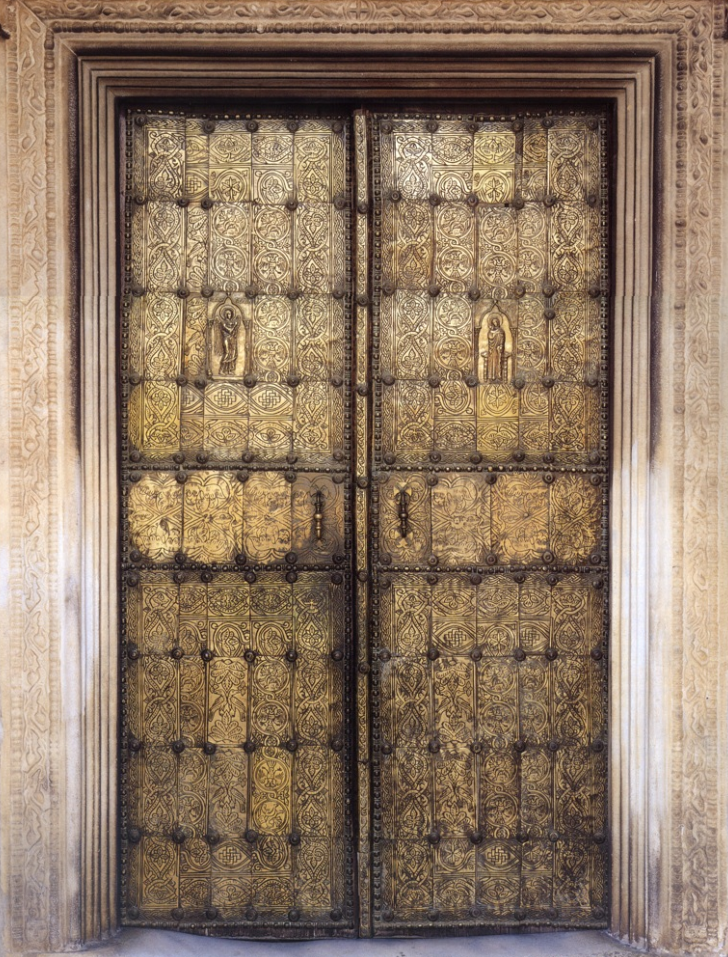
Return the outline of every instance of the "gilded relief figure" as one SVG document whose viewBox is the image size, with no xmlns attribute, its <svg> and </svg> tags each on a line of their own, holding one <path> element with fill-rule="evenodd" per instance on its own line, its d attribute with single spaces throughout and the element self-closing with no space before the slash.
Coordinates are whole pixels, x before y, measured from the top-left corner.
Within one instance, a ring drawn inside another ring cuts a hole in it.
<svg viewBox="0 0 728 957">
<path fill-rule="evenodd" d="M 492 308 L 485 314 L 476 315 L 476 325 L 478 377 L 481 382 L 505 382 L 510 378 L 513 350 L 513 340 L 509 320 L 495 302 Z"/>
<path fill-rule="evenodd" d="M 219 322 L 220 326 L 222 355 L 220 359 L 219 370 L 219 375 L 231 375 L 235 373 L 238 357 L 238 344 L 240 324 L 240 317 L 232 307 L 228 306 L 221 311 Z"/>
</svg>

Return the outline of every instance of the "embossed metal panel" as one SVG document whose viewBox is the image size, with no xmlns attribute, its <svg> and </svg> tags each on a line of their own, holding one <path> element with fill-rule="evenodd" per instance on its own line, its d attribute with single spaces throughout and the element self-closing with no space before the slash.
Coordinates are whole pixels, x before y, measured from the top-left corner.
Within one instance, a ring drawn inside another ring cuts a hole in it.
<svg viewBox="0 0 728 957">
<path fill-rule="evenodd" d="M 122 695 L 122 911 L 125 924 L 176 927 L 212 935 L 284 937 L 473 933 L 517 927 L 604 926 L 606 912 L 607 339 L 608 335 L 606 115 L 528 111 L 513 116 L 373 115 L 327 118 L 147 112 L 126 116 L 121 329 Z"/>
<path fill-rule="evenodd" d="M 600 114 L 528 112 L 513 116 L 374 116 L 371 121 L 373 228 L 371 519 L 372 924 L 375 935 L 435 934 L 536 926 L 604 926 L 607 903 L 605 844 L 606 803 L 607 373 L 606 179 L 605 117 Z"/>
<path fill-rule="evenodd" d="M 350 178 L 349 119 L 143 112 L 128 114 L 125 144 L 123 293 L 121 323 L 122 674 L 122 911 L 124 924 L 176 927 L 212 934 L 295 937 L 356 934 L 352 805 L 352 589 L 350 484 L 352 323 L 349 288 Z"/>
</svg>

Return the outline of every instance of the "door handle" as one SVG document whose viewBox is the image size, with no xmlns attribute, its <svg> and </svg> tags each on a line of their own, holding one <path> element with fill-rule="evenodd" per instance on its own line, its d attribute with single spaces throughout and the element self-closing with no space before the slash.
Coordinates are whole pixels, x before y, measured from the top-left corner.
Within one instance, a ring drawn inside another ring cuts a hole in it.
<svg viewBox="0 0 728 957">
<path fill-rule="evenodd" d="M 408 489 L 402 489 L 396 496 L 396 501 L 398 505 L 399 531 L 402 538 L 406 538 L 409 532 L 409 505 L 411 494 Z"/>
<path fill-rule="evenodd" d="M 323 536 L 323 519 L 324 499 L 322 491 L 318 490 L 313 494 L 314 506 L 314 532 L 317 541 L 321 541 Z"/>
</svg>

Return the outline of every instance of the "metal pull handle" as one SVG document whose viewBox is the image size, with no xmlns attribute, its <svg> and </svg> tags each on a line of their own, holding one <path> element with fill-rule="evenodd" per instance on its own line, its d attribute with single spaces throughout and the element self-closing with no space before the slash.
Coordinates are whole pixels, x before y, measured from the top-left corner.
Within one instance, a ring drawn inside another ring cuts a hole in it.
<svg viewBox="0 0 728 957">
<path fill-rule="evenodd" d="M 323 534 L 323 517 L 324 499 L 322 491 L 318 490 L 313 494 L 314 506 L 314 529 L 316 540 L 321 542 Z"/>
<path fill-rule="evenodd" d="M 400 533 L 402 538 L 406 538 L 409 532 L 409 511 L 410 493 L 408 489 L 403 489 L 397 494 L 396 499 L 398 506 L 398 513 Z"/>
</svg>

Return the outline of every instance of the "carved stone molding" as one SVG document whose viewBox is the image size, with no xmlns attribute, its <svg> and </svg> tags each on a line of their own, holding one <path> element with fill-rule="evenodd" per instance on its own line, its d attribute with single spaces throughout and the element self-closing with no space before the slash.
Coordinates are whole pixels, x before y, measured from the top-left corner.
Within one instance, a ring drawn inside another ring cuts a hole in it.
<svg viewBox="0 0 728 957">
<path fill-rule="evenodd" d="M 87 124 L 118 97 L 155 88 L 151 72 L 130 69 L 158 50 L 187 59 L 159 74 L 170 90 L 204 92 L 221 54 L 239 74 L 286 52 L 326 50 L 387 60 L 401 52 L 476 64 L 513 54 L 574 78 L 577 60 L 613 57 L 617 75 L 619 54 L 645 63 L 646 122 L 655 123 L 654 157 L 638 155 L 626 124 L 619 162 L 641 164 L 635 181 L 654 188 L 655 227 L 631 235 L 628 221 L 619 228 L 635 264 L 631 278 L 625 253 L 625 319 L 615 345 L 618 381 L 633 391 L 633 403 L 615 407 L 615 415 L 643 410 L 620 427 L 630 443 L 615 456 L 615 534 L 625 541 L 614 618 L 632 642 L 612 665 L 612 729 L 613 928 L 625 937 L 676 953 L 719 953 L 726 945 L 728 905 L 728 761 L 725 754 L 727 641 L 720 617 L 727 569 L 719 556 L 726 519 L 718 478 L 724 455 L 717 384 L 728 375 L 719 345 L 725 133 L 724 64 L 725 3 L 714 0 L 260 0 L 254 3 L 206 0 L 0 0 L 0 22 L 9 38 L 0 43 L 0 234 L 0 372 L 3 381 L 0 471 L 0 536 L 7 666 L 0 672 L 0 888 L 6 952 L 51 951 L 114 930 L 115 666 L 113 658 L 115 571 L 109 562 L 116 501 L 106 487 L 113 460 L 113 347 L 106 296 L 114 296 L 113 260 L 92 259 L 92 224 L 112 249 L 114 184 L 80 202 L 76 156 L 80 156 L 82 183 L 94 180 L 91 170 L 114 159 L 91 153 L 91 140 L 107 151 L 114 120 L 102 135 Z M 600 76 L 574 95 L 607 96 L 608 80 Z M 654 202 L 651 194 L 631 198 L 634 208 Z"/>
</svg>

